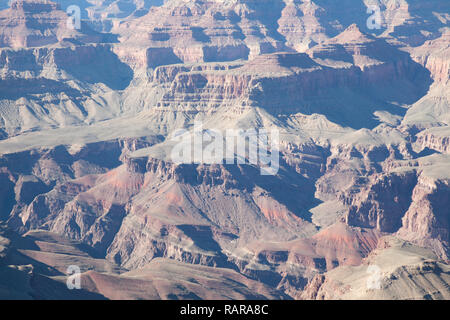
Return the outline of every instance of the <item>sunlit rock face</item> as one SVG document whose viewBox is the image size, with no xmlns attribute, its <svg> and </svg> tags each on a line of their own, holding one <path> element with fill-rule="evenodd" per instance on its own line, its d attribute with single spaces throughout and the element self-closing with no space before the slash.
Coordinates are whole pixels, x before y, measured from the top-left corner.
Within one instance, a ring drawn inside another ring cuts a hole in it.
<svg viewBox="0 0 450 320">
<path fill-rule="evenodd" d="M 129 0 L 100 1 L 16 0 L 0 8 L 0 297 L 34 298 L 145 299 L 429 299 L 449 299 L 449 160 L 450 114 L 448 1 L 385 0 L 381 1 L 269 0 L 151 1 Z M 262 163 L 251 163 L 247 153 L 243 163 L 207 162 L 203 156 L 212 132 L 225 133 L 228 129 L 278 132 L 276 174 L 262 175 Z M 205 138 L 201 160 L 179 163 L 173 156 L 179 129 L 194 138 L 199 132 Z M 68 262 L 81 267 L 83 290 L 74 294 L 62 283 Z M 369 266 L 381 268 L 381 291 L 366 289 Z M 69 5 L 79 5 L 81 15 L 80 29 L 72 26 Z M 380 9 L 380 29 L 370 29 L 373 12 L 373 4 Z M 11 283 L 12 275 L 20 279 L 21 287 Z"/>
</svg>

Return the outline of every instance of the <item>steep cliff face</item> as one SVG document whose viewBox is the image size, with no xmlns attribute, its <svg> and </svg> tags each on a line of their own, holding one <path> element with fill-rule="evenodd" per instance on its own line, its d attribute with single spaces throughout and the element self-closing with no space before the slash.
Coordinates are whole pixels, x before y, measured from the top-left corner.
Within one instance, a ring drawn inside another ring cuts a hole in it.
<svg viewBox="0 0 450 320">
<path fill-rule="evenodd" d="M 372 227 L 384 232 L 396 232 L 402 225 L 401 219 L 408 208 L 410 204 L 412 192 L 417 180 L 414 172 L 402 175 L 392 175 L 377 177 L 373 177 L 374 182 L 368 184 L 368 189 L 359 191 L 355 199 L 351 196 L 343 201 L 350 206 L 347 218 L 347 224 L 364 227 Z"/>
<path fill-rule="evenodd" d="M 320 17 L 324 14 L 324 9 L 320 7 L 317 3 L 305 1 L 306 2 L 287 2 L 281 13 L 280 19 L 278 21 L 278 32 L 285 37 L 287 46 L 292 48 L 299 52 L 303 52 L 318 43 L 320 43 L 328 38 L 327 31 L 327 27 L 323 26 L 320 21 Z"/>
<path fill-rule="evenodd" d="M 199 1 L 170 1 L 159 7 L 152 7 L 146 15 L 138 19 L 118 24 L 111 30 L 120 34 L 124 46 L 119 46 L 116 52 L 124 60 L 137 67 L 152 67 L 177 61 L 190 62 L 200 62 L 227 61 L 241 59 L 246 59 L 257 54 L 273 52 L 285 48 L 281 36 L 276 30 L 278 13 L 283 4 L 280 0 L 269 4 L 268 1 L 234 1 L 230 2 L 212 1 L 203 2 Z M 152 54 L 158 50 L 164 50 L 168 53 L 164 61 Z M 270 5 L 276 10 L 265 10 Z"/>
<path fill-rule="evenodd" d="M 412 57 L 419 63 L 425 66 L 431 73 L 436 82 L 447 82 L 450 75 L 450 49 L 449 45 L 450 39 L 450 29 L 445 28 L 441 36 L 436 39 L 426 41 L 423 45 L 412 50 Z"/>
<path fill-rule="evenodd" d="M 449 219 L 448 215 L 449 195 L 449 180 L 437 180 L 432 177 L 427 177 L 425 173 L 419 176 L 418 182 L 413 191 L 411 204 L 403 217 L 402 226 L 398 232 L 399 236 L 403 238 L 421 245 L 433 248 L 438 255 L 447 260 L 449 259 L 449 243 L 450 239 L 449 232 Z"/>
<path fill-rule="evenodd" d="M 353 26 L 332 40 L 325 51 L 325 45 L 308 51 L 308 54 L 290 53 L 262 55 L 246 63 L 220 64 L 197 64 L 190 66 L 178 64 L 170 66 L 159 67 L 154 71 L 153 80 L 166 89 L 160 101 L 156 102 L 157 107 L 167 111 L 180 109 L 186 111 L 190 110 L 194 112 L 210 110 L 214 110 L 221 106 L 255 106 L 263 108 L 271 114 L 322 113 L 329 119 L 343 125 L 359 128 L 363 126 L 374 126 L 378 123 L 373 118 L 373 113 L 382 110 L 395 114 L 402 113 L 401 109 L 392 104 L 387 103 L 377 109 L 373 107 L 378 99 L 390 99 L 398 104 L 417 101 L 426 91 L 430 83 L 428 71 L 410 59 L 408 55 L 380 40 L 370 39 L 369 43 L 365 42 L 368 38 Z M 346 57 L 340 55 L 340 50 L 344 50 Z M 346 113 L 351 113 L 352 117 L 345 118 Z"/>
</svg>

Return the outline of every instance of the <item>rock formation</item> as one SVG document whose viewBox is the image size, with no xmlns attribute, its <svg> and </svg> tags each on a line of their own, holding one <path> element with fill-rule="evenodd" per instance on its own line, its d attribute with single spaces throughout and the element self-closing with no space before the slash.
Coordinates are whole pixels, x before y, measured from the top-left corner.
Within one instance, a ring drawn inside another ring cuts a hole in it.
<svg viewBox="0 0 450 320">
<path fill-rule="evenodd" d="M 80 2 L 82 17 L 80 29 L 69 28 L 68 1 L 16 0 L 0 12 L 0 297 L 18 298 L 167 299 L 246 299 L 449 299 L 449 134 L 450 114 L 448 1 L 376 1 L 381 9 L 381 29 L 369 29 L 367 9 L 373 2 L 305 0 L 154 1 L 126 0 Z M 247 153 L 244 163 L 201 160 L 181 164 L 172 158 L 178 128 L 186 134 L 210 136 L 230 129 L 278 130 L 279 169 L 275 175 L 261 175 L 261 163 L 252 163 Z M 71 292 L 64 284 L 69 263 L 81 266 L 83 291 Z M 380 290 L 367 287 L 369 266 L 380 267 Z"/>
</svg>

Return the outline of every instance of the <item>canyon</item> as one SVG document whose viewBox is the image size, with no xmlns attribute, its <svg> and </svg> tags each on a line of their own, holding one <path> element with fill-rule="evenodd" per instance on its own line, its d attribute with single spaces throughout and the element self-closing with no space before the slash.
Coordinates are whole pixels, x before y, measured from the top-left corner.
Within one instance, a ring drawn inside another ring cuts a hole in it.
<svg viewBox="0 0 450 320">
<path fill-rule="evenodd" d="M 450 264 L 450 90 L 449 81 L 450 59 L 450 3 L 439 0 L 326 1 L 322 0 L 175 0 L 159 1 L 119 0 L 112 1 L 16 0 L 0 7 L 0 299 L 449 299 Z M 255 163 L 204 162 L 176 163 L 171 156 L 177 130 L 195 135 L 199 121 L 203 132 L 255 129 L 279 132 L 279 167 L 276 175 L 263 175 Z M 68 290 L 66 282 L 69 265 L 80 266 L 82 290 Z M 368 29 L 368 6 L 379 6 L 383 20 L 380 29 Z M 81 27 L 71 28 L 66 8 L 75 4 L 81 9 Z M 378 288 L 368 286 L 372 270 L 378 271 Z"/>
</svg>

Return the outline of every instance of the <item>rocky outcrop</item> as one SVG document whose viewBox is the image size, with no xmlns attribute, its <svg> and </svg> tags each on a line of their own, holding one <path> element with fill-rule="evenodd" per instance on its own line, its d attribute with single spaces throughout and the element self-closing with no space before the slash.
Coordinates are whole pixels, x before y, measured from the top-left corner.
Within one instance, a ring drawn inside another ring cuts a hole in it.
<svg viewBox="0 0 450 320">
<path fill-rule="evenodd" d="M 138 19 L 117 24 L 113 30 L 121 35 L 121 41 L 129 48 L 133 46 L 133 50 L 126 50 L 119 47 L 116 52 L 124 60 L 136 67 L 153 67 L 161 64 L 169 64 L 177 61 L 188 62 L 202 62 L 225 61 L 244 59 L 263 53 L 268 53 L 285 48 L 278 33 L 274 28 L 277 18 L 277 11 L 283 7 L 281 3 L 270 3 L 270 7 L 276 5 L 276 10 L 266 10 L 268 5 L 267 1 L 244 1 L 232 2 L 210 1 L 206 2 L 196 1 L 191 2 L 177 1 L 171 1 L 159 7 L 152 7 L 146 15 Z M 160 57 L 151 55 L 158 50 L 172 51 L 162 61 Z M 135 30 L 142 30 L 136 34 Z"/>
<path fill-rule="evenodd" d="M 410 204 L 412 191 L 417 182 L 416 176 L 414 172 L 404 174 L 383 176 L 376 178 L 374 182 L 368 184 L 368 188 L 358 193 L 357 197 L 345 199 L 344 202 L 350 206 L 349 212 L 346 221 L 349 225 L 364 227 L 373 227 L 383 232 L 396 232 L 401 226 L 401 220 Z"/>
<path fill-rule="evenodd" d="M 389 239 L 383 238 L 378 249 L 376 250 L 358 267 L 339 267 L 323 275 L 317 275 L 297 298 L 311 300 L 325 300 L 329 299 L 338 300 L 373 300 L 412 299 L 446 299 L 449 293 L 447 287 L 449 272 L 449 265 L 436 260 L 435 256 L 430 252 L 396 239 Z"/>
<path fill-rule="evenodd" d="M 435 81 L 440 82 L 447 83 L 450 76 L 450 49 L 449 45 L 450 37 L 450 31 L 446 28 L 442 35 L 436 39 L 427 41 L 421 46 L 411 50 L 411 56 L 419 63 L 426 67 L 431 73 Z"/>
<path fill-rule="evenodd" d="M 442 258 L 448 260 L 450 251 L 449 250 L 450 239 L 449 230 L 450 229 L 448 212 L 450 188 L 448 180 L 441 180 L 432 178 L 423 174 L 419 176 L 417 185 L 414 188 L 412 195 L 412 202 L 405 214 L 402 220 L 402 227 L 398 230 L 398 235 L 407 240 L 417 243 L 418 245 L 433 248 L 436 253 Z"/>
<path fill-rule="evenodd" d="M 417 136 L 416 144 L 420 147 L 420 150 L 424 150 L 428 149 L 430 150 L 434 150 L 441 153 L 450 153 L 450 137 L 448 127 L 440 127 L 442 128 L 437 127 L 420 132 Z"/>
</svg>

